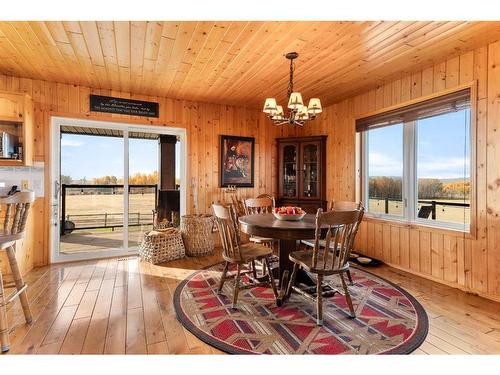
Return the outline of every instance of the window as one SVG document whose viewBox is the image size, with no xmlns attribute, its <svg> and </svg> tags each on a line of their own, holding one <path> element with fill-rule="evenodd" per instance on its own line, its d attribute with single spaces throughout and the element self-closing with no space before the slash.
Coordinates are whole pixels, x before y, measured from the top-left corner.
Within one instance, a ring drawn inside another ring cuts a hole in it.
<svg viewBox="0 0 500 375">
<path fill-rule="evenodd" d="M 451 223 L 470 223 L 470 109 L 462 110 L 420 120 L 416 124 L 417 140 L 416 153 L 417 157 L 416 162 L 417 188 L 418 199 L 417 206 L 417 217 L 427 220 L 433 220 Z"/>
<path fill-rule="evenodd" d="M 403 185 L 403 123 L 390 126 L 369 130 L 367 134 L 367 167 L 368 185 L 367 187 L 369 199 L 367 208 L 369 212 L 399 216 L 403 216 L 403 203 L 402 199 Z M 387 147 L 387 140 L 391 139 L 391 147 Z"/>
<path fill-rule="evenodd" d="M 468 231 L 471 218 L 470 202 L 471 190 L 471 130 L 470 89 L 466 89 L 432 99 L 407 106 L 356 121 L 356 130 L 361 133 L 362 146 L 363 198 L 368 214 L 424 224 Z"/>
</svg>

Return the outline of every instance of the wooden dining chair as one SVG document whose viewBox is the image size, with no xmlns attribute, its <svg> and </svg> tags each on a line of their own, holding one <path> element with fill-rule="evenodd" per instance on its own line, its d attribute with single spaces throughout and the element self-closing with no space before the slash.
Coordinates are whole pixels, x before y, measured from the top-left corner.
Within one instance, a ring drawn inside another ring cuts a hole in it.
<svg viewBox="0 0 500 375">
<path fill-rule="evenodd" d="M 218 204 L 213 204 L 212 206 L 215 218 L 222 244 L 222 256 L 225 262 L 218 289 L 219 294 L 220 293 L 226 280 L 234 277 L 228 275 L 228 269 L 231 264 L 236 264 L 237 270 L 234 279 L 233 307 L 237 307 L 237 303 L 239 290 L 252 288 L 262 286 L 271 286 L 275 299 L 277 296 L 277 290 L 268 259 L 272 254 L 272 249 L 252 242 L 242 244 L 240 237 L 235 209 L 232 205 L 226 206 Z M 244 285 L 240 285 L 240 280 L 244 265 L 251 263 L 254 282 Z M 259 277 L 254 266 L 256 260 L 261 260 L 268 270 Z"/>
<path fill-rule="evenodd" d="M 262 194 L 255 198 L 244 199 L 245 215 L 267 214 L 271 214 L 275 206 L 275 202 L 274 197 L 267 194 Z M 256 243 L 261 244 L 274 250 L 275 247 L 277 247 L 278 240 L 272 238 L 262 237 L 253 235 L 249 237 L 249 241 Z"/>
<path fill-rule="evenodd" d="M 269 196 L 261 197 L 263 196 L 255 198 L 249 198 L 244 200 L 245 211 L 247 215 L 256 214 L 272 213 L 274 206 L 274 198 Z"/>
<path fill-rule="evenodd" d="M 0 250 L 6 251 L 13 278 L 13 286 L 17 289 L 11 296 L 7 297 L 4 294 L 4 287 L 2 273 L 0 268 L 0 340 L 2 352 L 8 351 L 10 346 L 9 339 L 9 333 L 6 310 L 7 304 L 11 302 L 17 297 L 19 297 L 26 321 L 28 324 L 32 322 L 32 316 L 26 291 L 27 286 L 24 282 L 18 266 L 14 246 L 16 241 L 23 239 L 25 236 L 25 228 L 28 216 L 31 206 L 34 201 L 34 192 L 19 192 L 10 196 L 0 198 L 1 215 L 4 226 L 0 228 Z"/>
<path fill-rule="evenodd" d="M 345 201 L 337 201 L 333 200 L 329 206 L 329 211 L 337 210 L 338 211 L 360 210 L 363 206 L 361 202 Z M 314 248 L 314 240 L 304 240 L 300 242 L 310 248 Z M 350 285 L 354 285 L 350 271 L 347 271 L 346 275 L 347 275 Z M 324 247 L 326 242 L 320 239 L 319 247 Z M 362 217 L 360 217 L 359 221 L 356 226 L 359 226 L 361 222 Z M 356 232 L 357 230 L 359 228 L 356 228 Z M 330 248 L 333 250 L 333 247 Z"/>
<path fill-rule="evenodd" d="M 244 200 L 245 214 L 247 215 L 266 214 L 270 214 L 274 208 L 275 204 L 273 197 L 266 196 L 266 197 L 249 198 Z M 249 241 L 262 244 L 266 246 L 273 247 L 273 245 L 277 243 L 276 239 L 257 236 L 251 236 Z"/>
<path fill-rule="evenodd" d="M 349 271 L 349 258 L 351 250 L 358 228 L 358 224 L 361 220 L 365 210 L 362 208 L 358 210 L 337 210 L 326 212 L 319 208 L 316 217 L 316 226 L 313 250 L 302 250 L 293 252 L 289 255 L 289 259 L 295 264 L 292 273 L 287 289 L 287 295 L 290 295 L 292 289 L 297 289 L 294 285 L 296 276 L 300 268 L 317 275 L 316 296 L 315 298 L 317 306 L 317 324 L 322 325 L 323 318 L 322 301 L 322 284 L 324 277 L 332 275 L 339 275 L 344 290 L 344 294 L 349 308 L 351 317 L 355 319 L 355 312 L 346 282 L 343 275 Z M 322 228 L 327 227 L 326 234 L 322 238 Z M 325 246 L 320 246 L 320 240 L 325 240 Z M 330 251 L 331 248 L 339 250 L 337 251 Z"/>
</svg>

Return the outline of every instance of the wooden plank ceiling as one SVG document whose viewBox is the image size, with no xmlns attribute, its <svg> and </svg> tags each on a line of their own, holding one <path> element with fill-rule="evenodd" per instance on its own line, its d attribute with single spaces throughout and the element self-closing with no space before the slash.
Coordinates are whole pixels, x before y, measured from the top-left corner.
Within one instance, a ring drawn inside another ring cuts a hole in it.
<svg viewBox="0 0 500 375">
<path fill-rule="evenodd" d="M 296 65 L 295 88 L 303 93 L 304 99 L 314 96 L 322 99 L 324 106 L 377 85 L 402 73 L 417 70 L 500 38 L 500 22 L 425 22 L 421 21 L 311 22 L 260 21 L 182 22 L 113 22 L 74 21 L 68 22 L 5 22 L 0 22 L 0 73 L 17 76 L 155 96 L 260 107 L 265 97 L 273 96 L 284 102 L 289 72 L 288 61 L 283 56 L 286 52 L 297 51 L 300 55 Z"/>
</svg>

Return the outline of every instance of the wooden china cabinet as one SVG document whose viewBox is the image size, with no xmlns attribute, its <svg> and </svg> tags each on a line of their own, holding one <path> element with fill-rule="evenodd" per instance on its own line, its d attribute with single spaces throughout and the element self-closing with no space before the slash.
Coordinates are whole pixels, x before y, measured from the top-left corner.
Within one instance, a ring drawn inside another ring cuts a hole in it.
<svg viewBox="0 0 500 375">
<path fill-rule="evenodd" d="M 314 137 L 277 138 L 278 150 L 278 164 L 279 172 L 278 195 L 277 204 L 281 206 L 297 206 L 302 208 L 308 213 L 316 213 L 317 209 L 322 207 L 325 211 L 327 207 L 326 194 L 326 140 L 327 136 L 316 136 Z"/>
</svg>

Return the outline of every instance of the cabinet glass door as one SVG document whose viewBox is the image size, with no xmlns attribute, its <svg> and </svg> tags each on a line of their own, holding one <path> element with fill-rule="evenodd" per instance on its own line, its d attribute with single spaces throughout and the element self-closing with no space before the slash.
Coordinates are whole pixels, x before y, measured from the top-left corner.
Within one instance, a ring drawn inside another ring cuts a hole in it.
<svg viewBox="0 0 500 375">
<path fill-rule="evenodd" d="M 287 145 L 283 145 L 282 152 L 282 186 L 282 197 L 289 198 L 296 198 L 297 196 L 297 145 L 289 144 Z"/>
<path fill-rule="evenodd" d="M 320 187 L 319 183 L 320 179 L 319 176 L 320 151 L 319 143 L 315 142 L 307 143 L 302 145 L 302 158 L 300 166 L 302 170 L 303 177 L 301 194 L 303 198 L 316 198 L 320 196 Z"/>
</svg>

